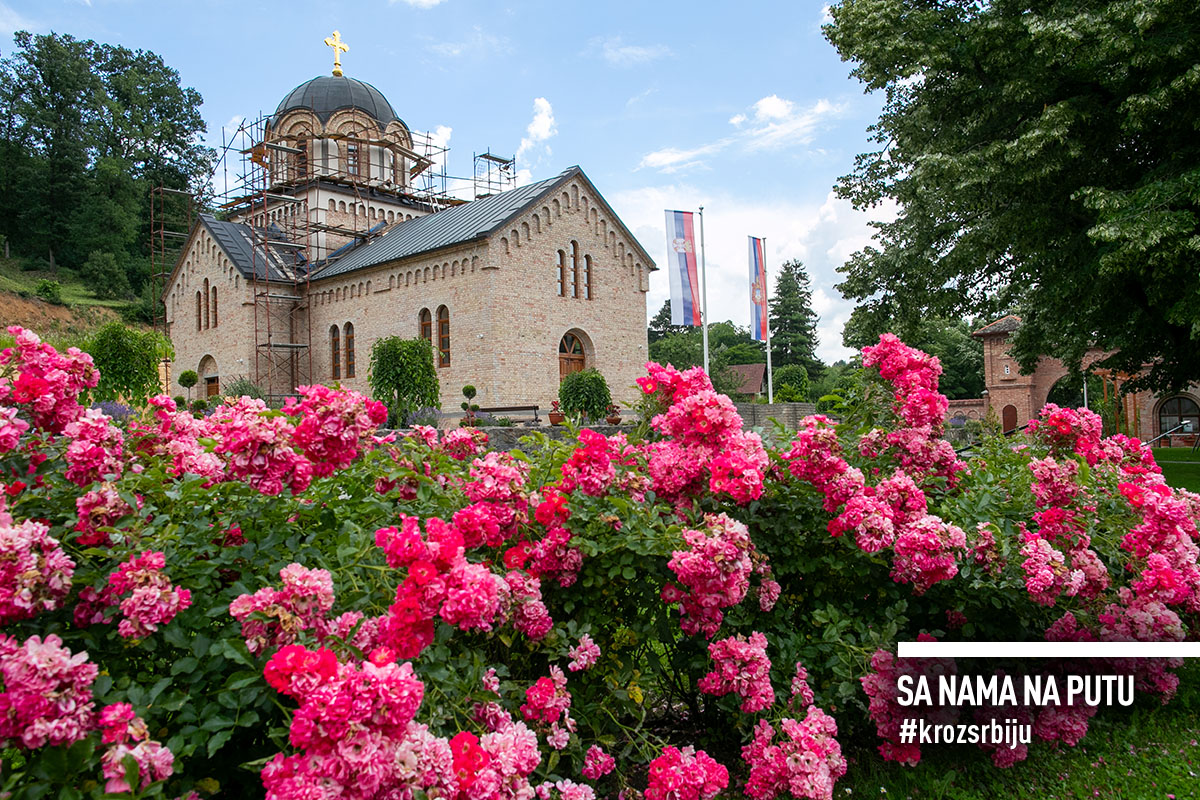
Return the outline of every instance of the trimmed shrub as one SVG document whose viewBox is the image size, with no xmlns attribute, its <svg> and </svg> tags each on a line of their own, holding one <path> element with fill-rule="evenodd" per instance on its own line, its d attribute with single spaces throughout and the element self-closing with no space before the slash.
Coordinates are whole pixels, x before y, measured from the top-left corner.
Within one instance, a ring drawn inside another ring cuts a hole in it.
<svg viewBox="0 0 1200 800">
<path fill-rule="evenodd" d="M 388 425 L 395 428 L 415 410 L 424 407 L 440 407 L 440 388 L 434 365 L 433 352 L 430 343 L 423 338 L 405 339 L 397 336 L 378 339 L 372 347 L 369 381 L 374 399 L 384 402 L 388 408 Z"/>
<path fill-rule="evenodd" d="M 602 374 L 593 367 L 569 375 L 560 383 L 559 398 L 563 412 L 575 417 L 585 417 L 591 420 L 599 420 L 605 417 L 607 408 L 612 402 L 611 394 L 606 381 Z"/>
</svg>

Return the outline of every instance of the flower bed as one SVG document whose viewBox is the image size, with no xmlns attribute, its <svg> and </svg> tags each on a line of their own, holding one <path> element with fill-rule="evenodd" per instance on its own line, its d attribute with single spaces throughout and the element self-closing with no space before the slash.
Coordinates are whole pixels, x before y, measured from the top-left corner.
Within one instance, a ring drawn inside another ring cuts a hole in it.
<svg viewBox="0 0 1200 800">
<path fill-rule="evenodd" d="M 340 388 L 300 387 L 301 400 L 275 412 L 246 397 L 198 419 L 159 396 L 143 414 L 119 423 L 78 403 L 97 377 L 86 354 L 56 352 L 15 328 L 16 347 L 0 356 L 0 461 L 5 473 L 0 517 L 1 735 L 5 791 L 80 797 L 102 794 L 376 798 L 588 798 L 640 792 L 648 798 L 829 797 L 848 766 L 841 747 L 879 741 L 884 757 L 916 764 L 921 750 L 899 742 L 894 685 L 908 665 L 891 656 L 896 640 L 913 638 L 1172 640 L 1191 636 L 1200 599 L 1196 528 L 1200 497 L 1167 488 L 1149 453 L 1136 439 L 1101 438 L 1094 414 L 1048 407 L 1025 440 L 988 439 L 968 464 L 940 437 L 947 401 L 937 392 L 938 361 L 887 335 L 863 353 L 863 372 L 836 425 L 817 415 L 767 448 L 702 372 L 651 365 L 641 380 L 644 424 L 609 437 L 586 429 L 568 443 L 540 437 L 529 453 L 488 451 L 484 433 L 472 429 L 379 436 L 383 406 Z M 1087 732 L 1089 708 L 1025 709 L 1038 741 L 1075 745 Z M 1141 690 L 1169 699 L 1177 683 L 1170 661 L 1107 666 L 1135 674 Z M 1001 767 L 1025 757 L 1020 750 L 986 753 Z"/>
</svg>

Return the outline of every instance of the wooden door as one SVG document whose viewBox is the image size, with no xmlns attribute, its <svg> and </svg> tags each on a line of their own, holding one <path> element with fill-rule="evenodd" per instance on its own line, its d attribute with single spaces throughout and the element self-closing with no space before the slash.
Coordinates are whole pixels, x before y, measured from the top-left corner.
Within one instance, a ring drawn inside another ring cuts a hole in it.
<svg viewBox="0 0 1200 800">
<path fill-rule="evenodd" d="M 581 341 L 574 334 L 567 333 L 560 342 L 559 353 L 560 375 L 560 382 L 569 374 L 581 371 L 585 368 L 585 356 Z"/>
<path fill-rule="evenodd" d="M 1017 408 L 1013 405 L 1006 405 L 1002 411 L 1002 431 L 1007 432 L 1017 429 Z"/>
<path fill-rule="evenodd" d="M 211 397 L 219 395 L 219 377 L 206 377 L 205 381 L 206 397 Z"/>
</svg>

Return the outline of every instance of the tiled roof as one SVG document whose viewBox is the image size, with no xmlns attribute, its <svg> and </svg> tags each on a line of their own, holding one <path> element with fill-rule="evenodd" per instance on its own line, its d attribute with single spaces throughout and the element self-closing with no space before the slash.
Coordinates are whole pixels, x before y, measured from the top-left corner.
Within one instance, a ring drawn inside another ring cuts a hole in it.
<svg viewBox="0 0 1200 800">
<path fill-rule="evenodd" d="M 757 364 L 748 364 L 732 365 L 728 368 L 742 379 L 741 385 L 735 390 L 735 394 L 758 394 L 762 392 L 766 373 L 766 364 L 761 363 Z"/>
<path fill-rule="evenodd" d="M 381 235 L 353 249 L 312 276 L 317 280 L 400 259 L 485 237 L 522 212 L 549 191 L 580 172 L 579 167 L 572 167 L 558 176 L 467 203 L 395 225 Z"/>
<path fill-rule="evenodd" d="M 998 335 L 1014 332 L 1021 326 L 1021 318 L 1012 314 L 999 319 L 984 327 L 974 332 L 972 335 L 979 337 Z"/>
</svg>

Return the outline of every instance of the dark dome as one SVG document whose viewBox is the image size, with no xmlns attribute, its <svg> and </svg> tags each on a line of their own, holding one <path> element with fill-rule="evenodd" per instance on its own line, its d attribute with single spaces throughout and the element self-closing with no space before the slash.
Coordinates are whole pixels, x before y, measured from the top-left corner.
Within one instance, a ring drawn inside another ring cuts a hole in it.
<svg viewBox="0 0 1200 800">
<path fill-rule="evenodd" d="M 325 124 L 337 110 L 353 108 L 363 111 L 379 124 L 381 131 L 391 122 L 399 119 L 391 105 L 379 90 L 365 82 L 347 77 L 321 76 L 308 81 L 298 86 L 285 96 L 278 106 L 274 115 L 276 119 L 288 112 L 297 109 L 306 109 L 312 111 Z"/>
</svg>

